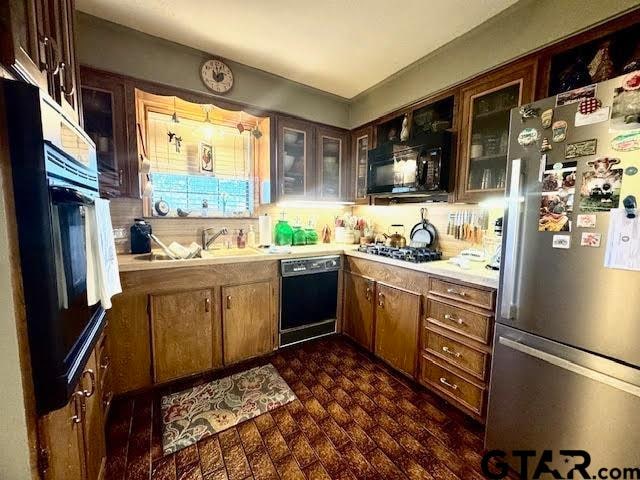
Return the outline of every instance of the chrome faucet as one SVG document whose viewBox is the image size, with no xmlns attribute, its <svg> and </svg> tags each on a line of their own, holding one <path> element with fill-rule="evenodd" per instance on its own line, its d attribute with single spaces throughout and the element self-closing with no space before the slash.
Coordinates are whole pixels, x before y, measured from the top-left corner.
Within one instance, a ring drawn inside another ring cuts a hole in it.
<svg viewBox="0 0 640 480">
<path fill-rule="evenodd" d="M 219 237 L 228 233 L 228 228 L 223 228 L 218 231 L 209 237 L 207 233 L 215 229 L 212 227 L 203 229 L 202 234 L 202 246 L 203 250 L 207 250 L 210 245 Z"/>
</svg>

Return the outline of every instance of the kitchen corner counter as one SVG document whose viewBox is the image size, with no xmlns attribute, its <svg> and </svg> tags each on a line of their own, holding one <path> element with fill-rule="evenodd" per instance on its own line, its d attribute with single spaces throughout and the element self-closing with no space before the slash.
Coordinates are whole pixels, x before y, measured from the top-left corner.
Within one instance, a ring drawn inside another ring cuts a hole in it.
<svg viewBox="0 0 640 480">
<path fill-rule="evenodd" d="M 218 257 L 214 255 L 208 258 L 200 258 L 185 260 L 150 260 L 144 258 L 149 254 L 118 254 L 119 269 L 121 273 L 134 271 L 168 269 L 200 266 L 243 263 L 247 262 L 266 261 L 329 255 L 341 255 L 350 250 L 350 246 L 335 244 L 318 244 L 314 245 L 291 247 L 291 253 L 270 253 L 262 249 L 248 247 L 240 255 L 223 254 Z"/>
<path fill-rule="evenodd" d="M 485 269 L 485 262 L 471 262 L 471 268 L 464 269 L 445 260 L 418 264 L 400 260 L 377 256 L 357 251 L 357 245 L 327 244 L 317 244 L 319 245 L 291 247 L 291 253 L 269 253 L 255 248 L 254 253 L 248 253 L 251 248 L 239 255 L 223 255 L 209 258 L 184 260 L 153 260 L 143 259 L 146 255 L 130 254 L 124 254 L 118 255 L 119 266 L 120 272 L 168 269 L 212 265 L 245 263 L 260 261 L 268 261 L 316 256 L 333 255 L 345 255 L 434 275 L 437 275 L 490 288 L 498 288 L 499 275 L 497 271 Z"/>
<path fill-rule="evenodd" d="M 438 275 L 465 282 L 485 287 L 497 289 L 499 282 L 499 272 L 485 268 L 486 262 L 471 262 L 470 269 L 464 269 L 445 260 L 421 263 L 416 263 L 368 254 L 351 249 L 343 251 L 345 255 L 372 261 L 434 275 Z"/>
</svg>

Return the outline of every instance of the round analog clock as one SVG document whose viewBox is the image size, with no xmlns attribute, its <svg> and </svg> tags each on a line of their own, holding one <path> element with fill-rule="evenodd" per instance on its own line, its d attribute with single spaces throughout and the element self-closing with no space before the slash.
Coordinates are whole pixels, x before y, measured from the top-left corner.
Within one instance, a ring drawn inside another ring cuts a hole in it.
<svg viewBox="0 0 640 480">
<path fill-rule="evenodd" d="M 234 80 L 233 74 L 229 66 L 219 59 L 211 59 L 204 62 L 201 68 L 201 77 L 206 87 L 216 93 L 226 93 L 232 88 Z"/>
</svg>

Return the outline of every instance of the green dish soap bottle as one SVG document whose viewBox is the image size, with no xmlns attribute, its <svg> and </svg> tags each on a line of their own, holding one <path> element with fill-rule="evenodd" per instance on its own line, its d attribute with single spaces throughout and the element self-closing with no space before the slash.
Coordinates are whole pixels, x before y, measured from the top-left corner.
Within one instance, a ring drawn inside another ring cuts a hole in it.
<svg viewBox="0 0 640 480">
<path fill-rule="evenodd" d="M 293 230 L 285 218 L 285 213 L 283 212 L 282 211 L 281 218 L 278 222 L 275 227 L 275 244 L 278 246 L 288 246 L 292 245 L 293 241 Z"/>
</svg>

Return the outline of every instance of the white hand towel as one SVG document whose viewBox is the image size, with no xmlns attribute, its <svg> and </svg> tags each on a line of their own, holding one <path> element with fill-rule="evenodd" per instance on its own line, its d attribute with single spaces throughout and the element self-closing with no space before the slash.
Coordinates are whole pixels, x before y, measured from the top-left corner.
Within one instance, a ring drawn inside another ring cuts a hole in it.
<svg viewBox="0 0 640 480">
<path fill-rule="evenodd" d="M 85 220 L 86 228 L 87 270 L 87 290 L 88 304 L 92 305 L 100 301 L 103 308 L 108 309 L 112 307 L 111 297 L 122 292 L 119 274 L 118 263 L 114 240 L 108 200 L 97 198 L 93 206 L 87 206 Z"/>
</svg>

